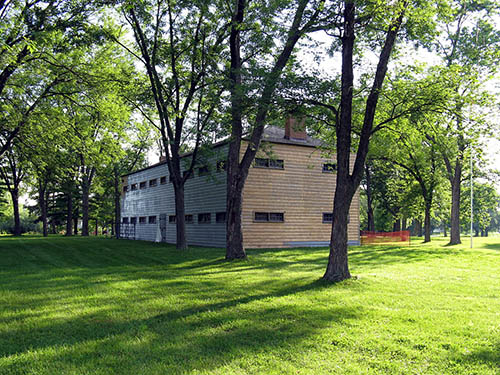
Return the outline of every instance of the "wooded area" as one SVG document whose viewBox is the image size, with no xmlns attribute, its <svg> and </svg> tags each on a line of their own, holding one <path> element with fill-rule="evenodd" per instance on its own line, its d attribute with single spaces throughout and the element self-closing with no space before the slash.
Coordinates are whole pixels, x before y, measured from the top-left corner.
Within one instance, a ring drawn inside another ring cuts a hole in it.
<svg viewBox="0 0 500 375">
<path fill-rule="evenodd" d="M 259 149 L 265 124 L 281 124 L 290 113 L 305 119 L 309 134 L 324 141 L 324 152 L 336 155 L 337 173 L 335 194 L 331 197 L 333 216 L 329 261 L 323 278 L 332 282 L 349 278 L 347 239 L 348 211 L 357 188 L 362 187 L 361 229 L 384 231 L 409 228 L 429 243 L 433 229 L 439 228 L 457 245 L 470 224 L 470 176 L 474 177 L 474 228 L 477 236 L 500 230 L 499 196 L 495 186 L 500 172 L 487 168 L 485 147 L 499 133 L 497 79 L 500 51 L 499 3 L 490 1 L 362 1 L 292 0 L 178 1 L 162 0 L 132 1 L 0 1 L 0 231 L 18 236 L 25 232 L 58 233 L 87 236 L 92 232 L 119 235 L 121 176 L 148 165 L 148 154 L 164 155 L 175 191 L 177 249 L 187 249 L 183 185 L 196 168 L 199 155 L 209 151 L 212 143 L 229 138 L 227 161 L 227 223 L 226 260 L 245 258 L 241 216 L 242 194 L 248 172 Z M 240 149 L 245 136 L 251 144 L 240 158 Z M 349 165 L 351 152 L 356 155 L 352 169 Z M 23 197 L 31 198 L 26 206 L 19 204 Z M 189 151 L 190 158 L 180 158 Z"/>
</svg>

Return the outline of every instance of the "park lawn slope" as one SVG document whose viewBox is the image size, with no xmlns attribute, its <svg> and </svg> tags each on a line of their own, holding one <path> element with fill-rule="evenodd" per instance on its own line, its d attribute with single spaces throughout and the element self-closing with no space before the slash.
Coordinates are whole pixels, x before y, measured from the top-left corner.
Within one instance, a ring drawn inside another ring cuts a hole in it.
<svg viewBox="0 0 500 375">
<path fill-rule="evenodd" d="M 425 245 L 415 241 L 409 246 L 384 246 L 354 247 L 350 249 L 351 272 L 356 278 L 332 286 L 319 281 L 326 266 L 328 249 L 251 250 L 247 261 L 225 262 L 223 249 L 193 248 L 184 253 L 164 244 L 99 238 L 29 237 L 16 238 L 0 237 L 0 374 L 328 374 L 500 374 L 500 238 L 480 239 L 472 250 L 464 246 L 446 247 L 444 238 Z"/>
</svg>

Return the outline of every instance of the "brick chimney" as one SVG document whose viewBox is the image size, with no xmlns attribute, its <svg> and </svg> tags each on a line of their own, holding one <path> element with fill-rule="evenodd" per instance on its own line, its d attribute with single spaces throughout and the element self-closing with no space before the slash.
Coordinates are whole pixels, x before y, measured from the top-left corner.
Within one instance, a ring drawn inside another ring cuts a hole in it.
<svg viewBox="0 0 500 375">
<path fill-rule="evenodd" d="M 297 118 L 291 115 L 287 119 L 285 125 L 285 138 L 295 140 L 306 140 L 307 138 L 305 123 L 305 117 Z"/>
</svg>

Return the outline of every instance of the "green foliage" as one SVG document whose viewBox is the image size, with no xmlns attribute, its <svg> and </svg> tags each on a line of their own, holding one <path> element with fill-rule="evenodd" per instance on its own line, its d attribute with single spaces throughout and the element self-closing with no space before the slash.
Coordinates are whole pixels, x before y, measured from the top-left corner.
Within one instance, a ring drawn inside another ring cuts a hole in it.
<svg viewBox="0 0 500 375">
<path fill-rule="evenodd" d="M 500 230 L 498 219 L 500 212 L 500 195 L 496 190 L 494 185 L 490 183 L 478 182 L 474 182 L 473 189 L 473 212 L 474 228 L 476 232 L 484 235 L 491 231 L 498 231 Z M 470 209 L 471 205 L 470 194 L 470 183 L 463 188 L 461 199 L 461 221 L 463 232 L 470 232 Z"/>
</svg>

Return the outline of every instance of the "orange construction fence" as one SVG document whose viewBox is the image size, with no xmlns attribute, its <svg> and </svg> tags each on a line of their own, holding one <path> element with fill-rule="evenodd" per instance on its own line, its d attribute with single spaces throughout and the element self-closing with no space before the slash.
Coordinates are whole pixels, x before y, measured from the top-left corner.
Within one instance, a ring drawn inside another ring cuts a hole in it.
<svg viewBox="0 0 500 375">
<path fill-rule="evenodd" d="M 399 243 L 406 242 L 410 245 L 410 231 L 383 232 L 365 231 L 361 231 L 361 245 L 367 244 L 390 243 Z"/>
</svg>

